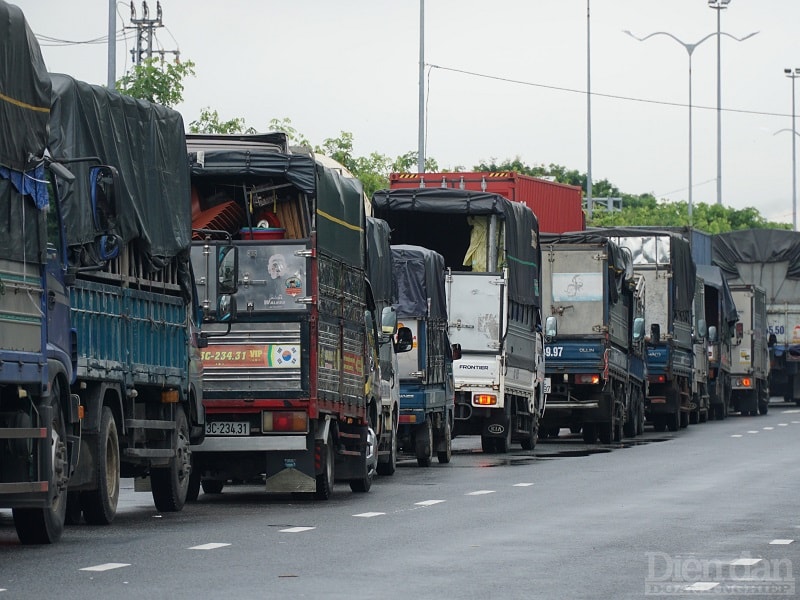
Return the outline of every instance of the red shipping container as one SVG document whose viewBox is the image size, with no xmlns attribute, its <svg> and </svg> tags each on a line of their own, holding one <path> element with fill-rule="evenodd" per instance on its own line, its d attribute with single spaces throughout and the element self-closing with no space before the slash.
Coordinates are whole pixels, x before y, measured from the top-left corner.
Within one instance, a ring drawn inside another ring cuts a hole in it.
<svg viewBox="0 0 800 600">
<path fill-rule="evenodd" d="M 462 172 L 414 173 L 394 173 L 390 175 L 390 189 L 404 189 L 422 187 L 420 183 L 424 181 L 424 188 L 445 187 L 495 193 L 513 201 L 523 202 L 532 209 L 538 219 L 540 232 L 560 233 L 585 229 L 585 217 L 582 207 L 582 189 L 578 186 L 558 183 L 509 171 L 501 172 Z"/>
</svg>

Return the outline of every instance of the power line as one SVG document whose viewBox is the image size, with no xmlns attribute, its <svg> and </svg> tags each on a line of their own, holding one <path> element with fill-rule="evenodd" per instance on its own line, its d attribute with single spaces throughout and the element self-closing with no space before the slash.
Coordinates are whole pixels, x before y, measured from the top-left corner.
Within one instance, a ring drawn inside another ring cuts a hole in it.
<svg viewBox="0 0 800 600">
<path fill-rule="evenodd" d="M 433 64 L 427 64 L 430 67 L 481 78 L 552 90 L 586 95 L 586 91 L 582 90 L 532 82 L 497 76 Z M 663 101 L 611 94 L 591 92 L 591 96 L 642 103 L 676 107 L 687 107 L 686 103 Z M 732 113 L 749 114 L 765 116 L 789 117 L 789 114 L 741 109 L 722 108 L 721 111 Z M 716 111 L 717 107 L 698 105 L 693 105 L 693 108 Z"/>
</svg>

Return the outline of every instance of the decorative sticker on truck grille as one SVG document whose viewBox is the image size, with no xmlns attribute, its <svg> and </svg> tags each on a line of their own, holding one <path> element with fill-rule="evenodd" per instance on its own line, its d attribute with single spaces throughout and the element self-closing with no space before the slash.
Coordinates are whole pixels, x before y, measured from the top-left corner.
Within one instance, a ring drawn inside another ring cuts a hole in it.
<svg viewBox="0 0 800 600">
<path fill-rule="evenodd" d="M 245 367 L 250 368 L 298 368 L 300 364 L 300 346 L 296 344 L 265 344 L 263 345 L 227 345 L 209 346 L 202 350 L 201 356 L 204 367 L 239 368 Z"/>
</svg>

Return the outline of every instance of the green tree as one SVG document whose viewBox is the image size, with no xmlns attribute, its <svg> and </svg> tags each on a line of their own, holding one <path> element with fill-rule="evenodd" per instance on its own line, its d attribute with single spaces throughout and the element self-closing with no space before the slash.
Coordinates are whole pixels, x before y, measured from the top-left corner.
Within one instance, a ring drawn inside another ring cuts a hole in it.
<svg viewBox="0 0 800 600">
<path fill-rule="evenodd" d="M 243 133 L 250 134 L 257 133 L 255 129 L 251 127 L 246 127 L 245 119 L 240 117 L 231 119 L 227 121 L 221 121 L 217 110 L 213 110 L 209 107 L 201 109 L 201 114 L 199 119 L 190 123 L 189 128 L 191 133 L 233 134 L 238 133 Z"/>
<path fill-rule="evenodd" d="M 116 89 L 127 95 L 169 107 L 173 107 L 183 101 L 183 94 L 184 88 L 183 81 L 187 76 L 194 75 L 195 63 L 190 60 L 182 62 L 166 62 L 157 57 L 151 57 L 134 66 L 116 82 Z"/>
</svg>

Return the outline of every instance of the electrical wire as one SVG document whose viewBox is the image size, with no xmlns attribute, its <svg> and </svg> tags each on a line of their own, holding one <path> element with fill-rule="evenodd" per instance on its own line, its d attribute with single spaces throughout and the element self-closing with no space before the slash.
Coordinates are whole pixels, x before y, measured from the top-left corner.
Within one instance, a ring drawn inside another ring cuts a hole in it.
<svg viewBox="0 0 800 600">
<path fill-rule="evenodd" d="M 481 73 L 440 65 L 425 63 L 430 67 L 480 78 L 558 91 L 586 95 L 587 91 L 578 89 L 531 82 Z M 687 108 L 688 104 L 673 102 L 594 92 L 590 92 L 591 96 L 651 104 Z M 722 112 L 782 117 L 792 117 L 789 114 L 742 109 L 720 108 Z M 692 108 L 717 111 L 717 107 L 692 104 Z"/>
</svg>

